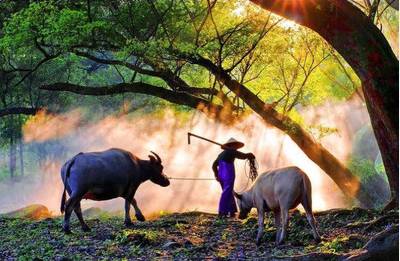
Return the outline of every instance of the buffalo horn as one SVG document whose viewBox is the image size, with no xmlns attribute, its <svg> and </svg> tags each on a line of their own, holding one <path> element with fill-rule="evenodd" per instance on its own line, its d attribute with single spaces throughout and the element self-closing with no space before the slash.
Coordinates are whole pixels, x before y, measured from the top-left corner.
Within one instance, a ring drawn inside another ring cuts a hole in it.
<svg viewBox="0 0 400 261">
<path fill-rule="evenodd" d="M 159 163 L 161 163 L 161 159 L 155 152 L 151 151 L 152 155 L 153 153 L 157 159 Z"/>
</svg>

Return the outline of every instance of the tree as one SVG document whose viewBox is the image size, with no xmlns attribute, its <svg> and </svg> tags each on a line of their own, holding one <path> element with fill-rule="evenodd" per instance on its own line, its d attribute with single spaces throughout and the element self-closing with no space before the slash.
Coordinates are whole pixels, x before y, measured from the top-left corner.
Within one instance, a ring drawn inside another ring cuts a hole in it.
<svg viewBox="0 0 400 261">
<path fill-rule="evenodd" d="M 324 0 L 310 1 L 296 0 L 290 1 L 250 0 L 265 9 L 292 20 L 317 32 L 335 48 L 352 67 L 362 81 L 362 87 L 374 132 L 380 149 L 392 192 L 393 203 L 388 206 L 393 207 L 398 206 L 399 188 L 399 143 L 398 136 L 399 128 L 398 91 L 399 63 L 388 42 L 380 31 L 369 18 L 349 1 L 335 0 Z"/>
<path fill-rule="evenodd" d="M 89 60 L 103 65 L 112 66 L 120 73 L 122 82 L 105 85 L 85 83 L 66 77 L 66 81 L 45 83 L 41 89 L 56 91 L 68 91 L 86 95 L 105 95 L 128 92 L 147 94 L 198 109 L 222 120 L 245 113 L 247 106 L 260 115 L 263 120 L 288 134 L 310 158 L 324 170 L 348 196 L 354 196 L 359 189 L 359 180 L 297 122 L 291 118 L 297 105 L 309 102 L 303 93 L 308 87 L 307 82 L 310 75 L 327 57 L 316 57 L 310 60 L 292 53 L 294 60 L 304 73 L 304 78 L 299 80 L 297 87 L 291 87 L 287 90 L 294 93 L 277 100 L 267 92 L 255 94 L 269 88 L 265 78 L 261 77 L 265 64 L 270 64 L 272 59 L 265 50 L 270 45 L 266 37 L 272 33 L 278 34 L 285 31 L 277 27 L 279 19 L 256 9 L 249 9 L 251 15 L 244 17 L 231 16 L 236 7 L 234 3 L 211 1 L 158 1 L 123 1 L 105 2 L 77 1 L 72 4 L 68 1 L 34 3 L 11 18 L 6 26 L 6 35 L 2 38 L 0 45 L 12 55 L 16 53 L 36 52 L 35 63 L 23 79 L 29 74 L 55 60 L 71 56 L 76 64 Z M 140 13 L 144 15 L 131 20 L 134 13 Z"/>
</svg>

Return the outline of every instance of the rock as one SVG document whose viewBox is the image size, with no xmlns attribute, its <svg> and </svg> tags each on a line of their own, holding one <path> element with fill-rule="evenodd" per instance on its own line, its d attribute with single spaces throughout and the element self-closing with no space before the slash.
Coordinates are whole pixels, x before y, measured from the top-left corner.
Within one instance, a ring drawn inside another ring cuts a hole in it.
<svg viewBox="0 0 400 261">
<path fill-rule="evenodd" d="M 96 207 L 92 207 L 90 208 L 89 208 L 83 211 L 82 213 L 84 217 L 98 217 L 103 214 L 108 212 L 102 210 L 101 208 Z"/>
<path fill-rule="evenodd" d="M 376 157 L 379 152 L 379 148 L 374 135 L 373 130 L 370 124 L 366 124 L 358 130 L 355 134 L 353 139 L 352 150 L 352 155 L 359 158 L 370 159 L 368 160 L 374 161 Z"/>
<path fill-rule="evenodd" d="M 180 247 L 181 247 L 181 244 L 175 241 L 170 241 L 166 243 L 162 246 L 162 248 L 167 249 L 175 248 Z"/>
<path fill-rule="evenodd" d="M 2 215 L 6 217 L 19 218 L 25 218 L 35 220 L 40 220 L 48 218 L 52 216 L 51 212 L 50 212 L 46 206 L 39 204 L 33 204 L 5 214 Z"/>
</svg>

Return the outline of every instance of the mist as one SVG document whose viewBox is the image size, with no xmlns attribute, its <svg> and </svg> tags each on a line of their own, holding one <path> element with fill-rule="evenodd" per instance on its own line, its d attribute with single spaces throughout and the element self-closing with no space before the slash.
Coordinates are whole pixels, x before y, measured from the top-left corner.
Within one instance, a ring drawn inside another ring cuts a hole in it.
<svg viewBox="0 0 400 261">
<path fill-rule="evenodd" d="M 313 210 L 321 210 L 349 206 L 343 194 L 333 181 L 314 163 L 307 157 L 289 137 L 275 128 L 265 125 L 257 115 L 252 114 L 231 126 L 224 125 L 207 118 L 199 112 L 194 112 L 184 116 L 168 110 L 160 114 L 109 116 L 95 122 L 88 123 L 84 119 L 82 108 L 60 115 L 53 115 L 42 112 L 29 120 L 23 128 L 25 144 L 38 143 L 52 140 L 63 145 L 54 149 L 47 158 L 38 163 L 39 168 L 33 174 L 31 169 L 26 170 L 28 176 L 17 182 L 0 182 L 0 212 L 6 212 L 36 203 L 46 205 L 55 215 L 59 215 L 60 200 L 63 187 L 60 176 L 60 168 L 65 161 L 80 152 L 100 151 L 112 148 L 122 148 L 143 159 L 147 159 L 152 149 L 162 158 L 165 174 L 170 177 L 201 178 L 214 178 L 211 165 L 221 150 L 218 146 L 192 137 L 190 146 L 187 139 L 187 132 L 191 132 L 222 143 L 233 137 L 245 143 L 241 151 L 255 153 L 259 166 L 259 174 L 270 169 L 294 165 L 304 170 L 311 180 L 312 188 Z M 216 213 L 221 189 L 219 183 L 214 180 L 171 180 L 171 186 L 163 188 L 149 181 L 140 186 L 135 197 L 145 215 L 161 211 L 181 212 L 195 210 Z M 353 134 L 362 126 L 369 122 L 366 108 L 357 100 L 335 103 L 329 102 L 321 106 L 302 111 L 306 126 L 319 124 L 337 129 L 337 131 L 318 140 L 338 158 L 344 162 L 351 155 Z M 105 201 L 81 200 L 82 208 L 99 207 L 111 211 L 123 211 L 123 199 Z M 245 161 L 235 160 L 236 176 L 235 190 L 240 192 L 250 186 L 245 171 L 249 171 Z"/>
</svg>

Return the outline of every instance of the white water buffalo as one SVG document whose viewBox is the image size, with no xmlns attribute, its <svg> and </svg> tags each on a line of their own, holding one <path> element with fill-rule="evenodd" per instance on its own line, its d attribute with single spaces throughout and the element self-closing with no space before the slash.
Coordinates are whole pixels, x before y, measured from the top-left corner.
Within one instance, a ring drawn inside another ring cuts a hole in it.
<svg viewBox="0 0 400 261">
<path fill-rule="evenodd" d="M 258 230 L 256 242 L 258 246 L 260 244 L 264 229 L 264 215 L 266 211 L 273 211 L 275 218 L 275 224 L 277 228 L 276 244 L 280 244 L 285 240 L 288 223 L 288 214 L 289 210 L 297 207 L 300 202 L 305 210 L 308 221 L 312 229 L 315 240 L 319 242 L 321 240 L 316 228 L 315 219 L 312 212 L 311 185 L 310 181 L 306 174 L 298 167 L 286 167 L 265 172 L 258 177 L 250 189 L 242 194 L 235 193 L 238 203 L 240 212 L 238 218 L 245 219 L 253 206 L 257 208 L 258 216 Z"/>
<path fill-rule="evenodd" d="M 164 187 L 168 186 L 170 183 L 168 179 L 163 173 L 163 168 L 160 157 L 153 152 L 154 156 L 149 155 L 149 160 L 142 160 L 127 151 L 120 149 L 111 149 L 101 152 L 79 153 L 64 164 L 61 170 L 61 177 L 64 184 L 64 190 L 61 202 L 61 213 L 65 212 L 63 228 L 66 233 L 70 233 L 69 220 L 73 209 L 74 210 L 84 231 L 88 231 L 90 229 L 83 220 L 80 203 L 81 199 L 104 200 L 120 197 L 125 198 L 125 223 L 127 226 L 132 224 L 129 213 L 130 209 L 130 203 L 134 206 L 136 218 L 141 221 L 145 220 L 134 198 L 135 193 L 140 184 L 148 180 Z M 66 190 L 71 197 L 66 201 Z"/>
</svg>

